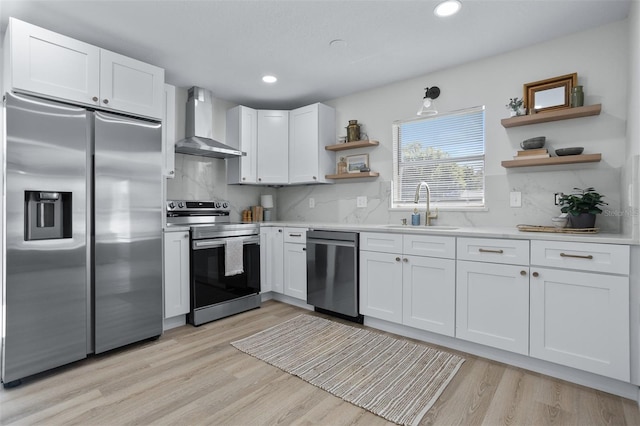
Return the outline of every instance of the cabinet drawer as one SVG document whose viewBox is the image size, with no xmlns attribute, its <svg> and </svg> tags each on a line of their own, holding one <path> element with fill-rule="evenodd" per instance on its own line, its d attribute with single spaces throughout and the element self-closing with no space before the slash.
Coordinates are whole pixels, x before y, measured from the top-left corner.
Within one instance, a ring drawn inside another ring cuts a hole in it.
<svg viewBox="0 0 640 426">
<path fill-rule="evenodd" d="M 284 231 L 285 235 L 284 236 L 284 243 L 295 243 L 306 244 L 306 234 L 307 228 L 284 227 Z"/>
<path fill-rule="evenodd" d="M 364 232 L 360 234 L 360 249 L 366 251 L 387 252 L 402 253 L 403 245 L 403 237 L 401 234 L 383 233 L 372 233 Z"/>
<path fill-rule="evenodd" d="M 533 240 L 531 244 L 531 264 L 536 265 L 588 271 L 629 275 L 630 251 L 629 246 L 593 243 L 560 242 L 554 241 L 543 241 Z"/>
<path fill-rule="evenodd" d="M 476 238 L 458 238 L 457 247 L 457 258 L 460 260 L 465 260 L 486 262 L 523 265 L 529 265 L 529 241 L 519 240 L 498 239 Z"/>
<path fill-rule="evenodd" d="M 424 256 L 454 259 L 456 254 L 455 249 L 456 246 L 454 237 L 427 236 L 423 235 L 403 235 L 403 253 L 409 255 Z"/>
</svg>

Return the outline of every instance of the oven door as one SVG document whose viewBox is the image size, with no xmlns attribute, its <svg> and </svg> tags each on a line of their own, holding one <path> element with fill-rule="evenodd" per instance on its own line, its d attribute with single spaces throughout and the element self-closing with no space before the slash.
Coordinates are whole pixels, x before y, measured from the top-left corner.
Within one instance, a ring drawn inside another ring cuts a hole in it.
<svg viewBox="0 0 640 426">
<path fill-rule="evenodd" d="M 260 292 L 260 258 L 259 235 L 234 238 L 243 240 L 243 273 L 225 277 L 225 239 L 201 240 L 192 241 L 191 264 L 191 311 L 214 305 Z"/>
</svg>

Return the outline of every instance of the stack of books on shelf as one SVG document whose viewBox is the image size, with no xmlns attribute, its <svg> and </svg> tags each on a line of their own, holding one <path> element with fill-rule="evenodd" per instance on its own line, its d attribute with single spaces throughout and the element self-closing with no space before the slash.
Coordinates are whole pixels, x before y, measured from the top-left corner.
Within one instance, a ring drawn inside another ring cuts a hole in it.
<svg viewBox="0 0 640 426">
<path fill-rule="evenodd" d="M 517 151 L 517 154 L 513 157 L 515 161 L 516 160 L 525 160 L 534 159 L 547 158 L 551 157 L 546 148 L 540 148 L 538 149 L 534 149 Z"/>
</svg>

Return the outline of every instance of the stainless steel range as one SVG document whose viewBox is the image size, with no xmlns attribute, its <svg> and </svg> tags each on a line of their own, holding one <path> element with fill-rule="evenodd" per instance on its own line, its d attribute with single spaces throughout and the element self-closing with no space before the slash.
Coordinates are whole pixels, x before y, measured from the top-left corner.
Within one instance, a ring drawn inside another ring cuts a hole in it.
<svg viewBox="0 0 640 426">
<path fill-rule="evenodd" d="M 259 225 L 255 223 L 230 223 L 230 204 L 226 201 L 200 201 L 168 200 L 167 205 L 167 226 L 190 226 L 190 290 L 191 308 L 187 318 L 189 322 L 195 326 L 241 312 L 260 307 L 260 264 Z"/>
</svg>

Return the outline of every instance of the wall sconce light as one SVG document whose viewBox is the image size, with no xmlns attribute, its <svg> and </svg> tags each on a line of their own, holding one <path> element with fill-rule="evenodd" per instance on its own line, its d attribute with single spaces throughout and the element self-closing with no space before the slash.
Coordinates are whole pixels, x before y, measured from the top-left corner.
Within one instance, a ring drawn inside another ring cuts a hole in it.
<svg viewBox="0 0 640 426">
<path fill-rule="evenodd" d="M 426 116 L 435 115 L 438 113 L 435 107 L 434 100 L 439 97 L 440 93 L 440 89 L 435 86 L 425 88 L 425 94 L 423 100 L 417 113 L 418 116 Z"/>
</svg>

